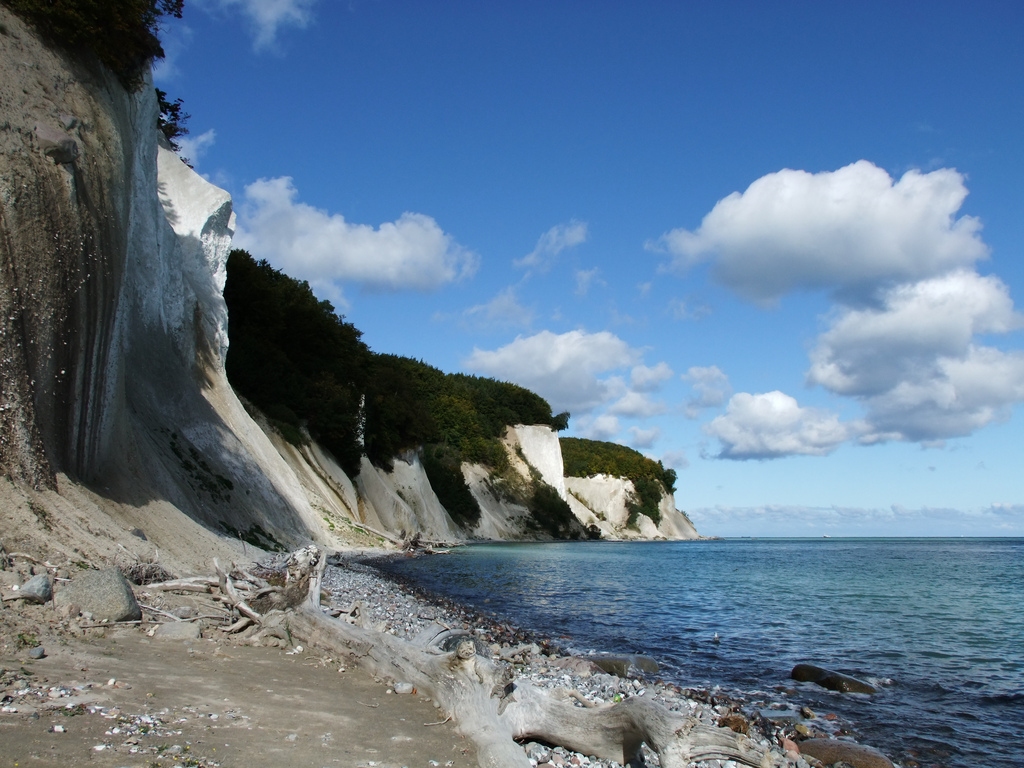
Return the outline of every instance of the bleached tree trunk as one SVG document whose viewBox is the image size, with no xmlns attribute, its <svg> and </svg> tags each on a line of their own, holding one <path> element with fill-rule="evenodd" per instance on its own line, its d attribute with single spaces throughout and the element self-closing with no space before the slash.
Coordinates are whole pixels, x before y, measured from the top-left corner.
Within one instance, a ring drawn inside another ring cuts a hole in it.
<svg viewBox="0 0 1024 768">
<path fill-rule="evenodd" d="M 300 550 L 310 572 L 308 597 L 288 622 L 291 633 L 340 655 L 349 655 L 373 674 L 409 683 L 430 697 L 476 747 L 480 766 L 487 768 L 530 768 L 530 761 L 514 739 L 533 739 L 632 766 L 642 766 L 641 744 L 657 752 L 664 768 L 684 768 L 692 761 L 706 759 L 731 759 L 745 765 L 766 768 L 773 765 L 771 754 L 746 737 L 723 728 L 709 727 L 644 698 L 629 698 L 620 703 L 585 708 L 574 705 L 568 692 L 543 690 L 524 680 L 513 681 L 511 667 L 477 654 L 473 638 L 438 632 L 448 651 L 442 650 L 436 641 L 418 645 L 375 630 L 349 624 L 326 615 L 320 608 L 320 591 L 326 564 L 322 551 Z"/>
</svg>

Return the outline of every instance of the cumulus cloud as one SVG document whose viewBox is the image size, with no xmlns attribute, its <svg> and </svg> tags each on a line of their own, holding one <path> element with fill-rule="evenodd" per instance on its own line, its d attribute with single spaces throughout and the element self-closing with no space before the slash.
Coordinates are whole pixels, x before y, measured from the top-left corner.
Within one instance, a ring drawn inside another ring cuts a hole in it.
<svg viewBox="0 0 1024 768">
<path fill-rule="evenodd" d="M 284 27 L 306 28 L 313 19 L 312 9 L 318 0 L 200 0 L 196 4 L 202 7 L 239 11 L 245 16 L 253 31 L 253 45 L 256 50 L 272 48 L 276 44 L 278 32 Z"/>
<path fill-rule="evenodd" d="M 496 296 L 486 303 L 473 306 L 463 312 L 464 317 L 476 324 L 480 324 L 492 328 L 529 327 L 534 319 L 534 310 L 519 303 L 515 286 L 510 286 L 499 292 Z"/>
<path fill-rule="evenodd" d="M 1024 320 L 1015 310 L 1006 285 L 995 276 L 982 276 L 970 270 L 956 270 L 943 276 L 891 288 L 882 294 L 879 306 L 841 309 L 812 352 L 808 381 L 841 395 L 856 397 L 865 404 L 871 431 L 860 438 L 869 442 L 891 439 L 933 441 L 965 435 L 1008 414 L 1011 404 L 1024 400 L 1024 352 L 1007 352 L 976 344 L 977 334 L 1002 334 L 1022 327 Z"/>
<path fill-rule="evenodd" d="M 689 398 L 686 404 L 686 414 L 688 418 L 697 419 L 703 409 L 721 407 L 732 392 L 728 377 L 716 366 L 701 367 L 695 366 L 688 369 L 687 373 L 681 376 L 683 381 L 690 382 L 695 394 Z"/>
<path fill-rule="evenodd" d="M 588 236 L 588 224 L 574 219 L 566 223 L 557 225 L 551 228 L 540 237 L 534 250 L 529 254 L 520 259 L 514 260 L 514 266 L 522 268 L 534 268 L 545 271 L 551 267 L 555 258 L 562 252 L 585 242 Z"/>
<path fill-rule="evenodd" d="M 699 261 L 711 259 L 716 278 L 746 298 L 762 302 L 773 301 L 791 290 L 820 288 L 863 292 L 881 283 L 915 281 L 972 265 L 989 254 L 979 235 L 981 224 L 974 216 L 955 217 L 967 194 L 963 176 L 951 168 L 925 173 L 912 169 L 895 182 L 887 172 L 863 160 L 835 171 L 816 173 L 786 169 L 759 178 L 743 192 L 735 192 L 717 203 L 695 231 L 675 228 L 649 247 L 665 250 L 672 256 L 671 268 L 682 272 Z"/>
<path fill-rule="evenodd" d="M 853 434 L 851 426 L 840 422 L 836 415 L 819 409 L 800 406 L 794 398 L 779 391 L 760 394 L 738 393 L 730 398 L 725 414 L 718 416 L 704 427 L 706 433 L 717 438 L 723 446 L 719 458 L 746 460 L 779 458 L 793 454 L 819 456 L 828 455 Z"/>
<path fill-rule="evenodd" d="M 634 418 L 647 418 L 664 413 L 667 409 L 663 402 L 652 398 L 647 392 L 628 391 L 617 400 L 609 407 L 608 411 L 614 414 Z"/>
<path fill-rule="evenodd" d="M 177 139 L 177 143 L 179 147 L 178 154 L 181 158 L 187 159 L 194 167 L 198 166 L 199 162 L 208 149 L 215 143 L 216 137 L 215 129 L 210 129 L 196 136 L 185 136 Z"/>
<path fill-rule="evenodd" d="M 510 343 L 495 350 L 475 349 L 465 361 L 466 367 L 479 373 L 514 382 L 533 390 L 549 401 L 555 412 L 567 410 L 575 414 L 585 414 L 613 397 L 622 384 L 599 376 L 637 363 L 641 354 L 611 332 L 588 333 L 580 330 L 560 334 L 544 331 L 528 337 L 520 336 Z"/>
<path fill-rule="evenodd" d="M 650 392 L 657 391 L 663 383 L 673 377 L 673 370 L 663 361 L 652 367 L 641 365 L 635 366 L 630 372 L 630 387 L 637 392 Z"/>
<path fill-rule="evenodd" d="M 348 223 L 341 214 L 332 214 L 296 200 L 297 192 L 290 177 L 259 180 L 245 187 L 234 244 L 272 263 L 292 276 L 307 280 L 314 285 L 333 284 L 337 281 L 356 283 L 368 290 L 388 291 L 407 290 L 429 291 L 474 274 L 479 257 L 462 247 L 428 215 L 406 212 L 396 221 L 382 224 L 376 229 L 368 225 Z"/>
<path fill-rule="evenodd" d="M 769 174 L 718 202 L 694 231 L 674 229 L 653 245 L 672 254 L 671 268 L 681 270 L 706 259 L 719 280 L 742 296 L 760 303 L 772 302 L 790 290 L 829 289 L 835 303 L 810 354 L 807 382 L 856 400 L 865 407 L 864 421 L 844 427 L 850 436 L 865 444 L 900 439 L 930 445 L 965 435 L 1008 416 L 1012 405 L 1024 401 L 1024 353 L 983 345 L 983 335 L 1007 334 L 1024 326 L 1005 285 L 998 277 L 979 275 L 975 265 L 989 255 L 976 217 L 958 215 L 967 194 L 963 176 L 953 169 L 907 172 L 897 180 L 865 160 L 835 171 L 814 174 L 790 169 Z M 716 419 L 714 433 L 725 435 L 723 455 L 781 455 L 772 424 L 763 425 L 768 432 L 763 446 L 753 439 L 754 421 L 740 429 L 738 414 Z M 720 403 L 726 393 L 698 382 L 687 410 L 688 416 Z M 843 431 L 837 421 L 812 419 L 824 432 L 822 447 Z M 814 453 L 802 439 L 794 440 L 794 453 Z"/>
</svg>

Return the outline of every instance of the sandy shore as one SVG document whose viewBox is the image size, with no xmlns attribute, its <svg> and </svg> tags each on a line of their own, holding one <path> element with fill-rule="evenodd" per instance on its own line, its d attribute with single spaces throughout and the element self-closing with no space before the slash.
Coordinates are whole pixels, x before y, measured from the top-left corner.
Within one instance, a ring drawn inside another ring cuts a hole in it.
<svg viewBox="0 0 1024 768">
<path fill-rule="evenodd" d="M 8 602 L 1 611 L 0 684 L 0 768 L 70 765 L 124 766 L 345 766 L 375 768 L 477 765 L 472 744 L 423 695 L 394 693 L 394 681 L 374 679 L 349 661 L 299 646 L 300 638 L 280 648 L 255 647 L 218 629 L 227 622 L 204 619 L 201 639 L 173 640 L 153 636 L 154 620 L 167 621 L 160 613 L 190 607 L 203 616 L 205 597 L 155 592 L 138 585 L 136 594 L 147 607 L 147 624 L 91 629 L 85 617 L 62 617 L 52 605 L 39 606 Z M 778 701 L 742 701 L 716 690 L 684 690 L 633 667 L 624 675 L 607 674 L 592 659 L 566 656 L 552 643 L 527 631 L 397 583 L 360 561 L 367 553 L 349 553 L 336 559 L 325 580 L 331 604 L 346 612 L 358 603 L 366 621 L 381 631 L 412 639 L 433 623 L 472 631 L 493 656 L 514 666 L 516 675 L 538 686 L 573 690 L 581 706 L 614 702 L 642 695 L 704 723 L 745 729 L 753 739 L 783 758 L 801 714 L 782 708 L 777 720 L 764 712 L 781 706 Z M 617 763 L 535 744 L 523 746 L 536 765 L 619 768 Z M 841 724 L 826 715 L 803 721 L 811 736 L 842 736 Z M 808 768 L 816 763 L 792 752 L 790 766 Z M 705 761 L 696 768 L 732 768 L 732 762 Z M 41 647 L 46 655 L 37 661 L 30 658 L 32 647 Z"/>
<path fill-rule="evenodd" d="M 451 724 L 429 725 L 442 719 L 432 705 L 413 695 L 394 695 L 364 672 L 311 652 L 227 645 L 216 640 L 178 641 L 151 639 L 139 630 L 114 630 L 102 639 L 77 642 L 51 650 L 45 659 L 30 662 L 24 654 L 4 657 L 3 695 L 12 697 L 0 719 L 0 765 L 5 766 L 296 766 L 474 766 L 476 761 L 472 746 L 457 734 Z"/>
</svg>

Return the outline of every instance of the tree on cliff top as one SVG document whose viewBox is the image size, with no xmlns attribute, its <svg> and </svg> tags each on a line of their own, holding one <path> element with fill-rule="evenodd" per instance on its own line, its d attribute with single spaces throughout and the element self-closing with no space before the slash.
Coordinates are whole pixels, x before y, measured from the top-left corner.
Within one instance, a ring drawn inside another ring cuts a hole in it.
<svg viewBox="0 0 1024 768">
<path fill-rule="evenodd" d="M 633 484 L 636 496 L 629 505 L 629 526 L 635 526 L 638 514 L 645 514 L 657 524 L 660 520 L 659 505 L 663 492 L 674 493 L 677 475 L 674 469 L 664 467 L 662 463 L 646 457 L 633 449 L 613 443 L 576 438 L 562 438 L 560 442 L 565 475 L 569 477 L 589 477 L 599 474 L 628 478 Z"/>
<path fill-rule="evenodd" d="M 164 57 L 164 52 L 157 36 L 159 20 L 164 16 L 181 17 L 184 0 L 3 0 L 8 7 L 34 25 L 45 38 L 70 51 L 89 51 L 116 74 L 126 88 L 133 89 L 140 85 L 145 67 L 154 59 Z"/>
</svg>

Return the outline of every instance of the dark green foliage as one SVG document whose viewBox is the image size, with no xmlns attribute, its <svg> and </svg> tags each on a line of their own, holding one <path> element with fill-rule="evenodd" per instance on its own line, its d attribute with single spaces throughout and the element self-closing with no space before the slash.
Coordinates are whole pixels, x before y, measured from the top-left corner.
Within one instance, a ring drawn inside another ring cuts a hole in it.
<svg viewBox="0 0 1024 768">
<path fill-rule="evenodd" d="M 660 461 L 655 461 L 630 448 L 613 443 L 574 438 L 560 439 L 565 475 L 571 477 L 588 477 L 598 474 L 625 477 L 632 481 L 637 495 L 630 505 L 629 525 L 634 528 L 639 514 L 645 514 L 658 524 L 660 520 L 659 504 L 664 492 L 674 493 L 677 476 L 675 470 L 664 467 Z"/>
<path fill-rule="evenodd" d="M 568 504 L 558 494 L 557 490 L 544 482 L 535 482 L 532 495 L 527 505 L 532 517 L 532 522 L 537 528 L 546 532 L 556 539 L 579 539 L 587 535 L 581 524 L 572 512 Z"/>
<path fill-rule="evenodd" d="M 535 393 L 513 384 L 462 374 L 447 374 L 421 361 L 393 355 L 373 354 L 361 340 L 361 332 L 337 316 L 331 303 L 317 300 L 309 287 L 239 249 L 229 255 L 224 295 L 228 306 L 230 345 L 226 364 L 229 381 L 238 392 L 262 411 L 287 439 L 299 446 L 302 426 L 336 457 L 349 476 L 357 475 L 363 452 L 375 465 L 390 470 L 394 457 L 407 450 L 434 445 L 444 446 L 448 464 L 463 460 L 503 469 L 508 459 L 499 441 L 509 424 L 555 424 L 549 404 Z"/>
<path fill-rule="evenodd" d="M 553 429 L 557 432 L 563 431 L 568 428 L 570 417 L 570 413 L 567 411 L 563 411 L 552 418 L 551 425 Z"/>
<path fill-rule="evenodd" d="M 431 486 L 443 506 L 456 523 L 468 531 L 473 529 L 479 523 L 481 511 L 478 503 L 469 490 L 461 470 L 461 457 L 454 451 L 443 446 L 431 446 L 424 451 L 422 457 L 423 466 Z"/>
<path fill-rule="evenodd" d="M 159 113 L 157 125 L 168 141 L 172 149 L 177 152 L 181 149 L 176 139 L 189 133 L 189 129 L 184 124 L 192 117 L 183 111 L 183 102 L 181 98 L 171 101 L 167 98 L 167 93 L 159 88 L 154 89 L 158 98 Z"/>
<path fill-rule="evenodd" d="M 157 36 L 159 19 L 164 16 L 181 17 L 184 0 L 4 0 L 10 8 L 35 26 L 41 34 L 55 44 L 71 51 L 91 53 L 116 74 L 126 88 L 134 89 L 141 84 L 143 71 L 150 61 L 165 56 Z"/>
<path fill-rule="evenodd" d="M 297 281 L 272 268 L 266 261 L 257 261 L 245 251 L 235 250 L 229 256 L 225 297 L 229 310 L 229 337 L 231 341 L 225 367 L 233 387 L 274 420 L 290 426 L 296 431 L 304 420 L 312 436 L 334 455 L 343 469 L 352 476 L 358 474 L 361 451 L 359 444 L 359 412 L 370 360 L 369 350 L 361 340 L 361 332 L 337 316 L 331 303 L 317 300 L 307 283 Z M 295 432 L 285 436 L 294 440 Z"/>
<path fill-rule="evenodd" d="M 657 480 L 645 477 L 641 477 L 632 481 L 636 492 L 636 497 L 628 505 L 629 512 L 628 525 L 634 528 L 640 514 L 648 516 L 657 526 L 661 521 L 661 516 L 659 504 L 663 494 L 661 483 Z"/>
<path fill-rule="evenodd" d="M 392 355 L 373 355 L 366 402 L 366 454 L 375 465 L 387 468 L 399 452 L 426 444 L 440 444 L 458 453 L 463 460 L 499 468 L 504 466 L 506 455 L 498 439 L 504 435 L 507 426 L 517 424 L 552 424 L 551 408 L 543 398 L 517 385 L 463 374 L 447 374 L 421 361 Z"/>
<path fill-rule="evenodd" d="M 675 491 L 676 472 L 672 469 L 665 469 L 661 462 L 650 459 L 633 449 L 614 443 L 576 438 L 561 438 L 560 441 L 566 477 L 588 477 L 598 474 L 605 474 L 629 478 L 635 481 L 641 478 L 657 479 L 669 494 Z"/>
</svg>

